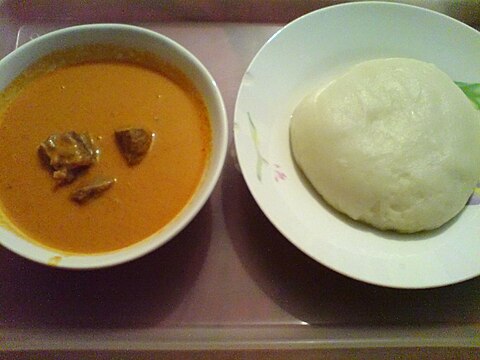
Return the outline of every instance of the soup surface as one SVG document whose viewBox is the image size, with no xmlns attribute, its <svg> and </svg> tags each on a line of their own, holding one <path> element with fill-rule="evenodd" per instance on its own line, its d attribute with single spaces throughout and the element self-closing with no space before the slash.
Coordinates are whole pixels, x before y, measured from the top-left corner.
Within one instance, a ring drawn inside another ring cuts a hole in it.
<svg viewBox="0 0 480 360">
<path fill-rule="evenodd" d="M 95 253 L 112 251 L 135 243 L 155 233 L 172 220 L 190 200 L 202 177 L 211 148 L 211 132 L 206 108 L 200 96 L 188 80 L 174 68 L 154 61 L 151 55 L 110 49 L 92 50 L 90 56 L 85 56 L 85 49 L 78 49 L 56 54 L 42 60 L 10 85 L 2 95 L 0 110 L 0 199 L 4 213 L 15 226 L 31 239 L 44 245 L 69 253 Z M 38 145 L 52 134 L 72 131 L 91 134 L 100 150 L 99 161 L 71 184 L 56 187 L 51 174 L 42 164 L 37 153 Z M 148 129 L 155 134 L 150 151 L 140 164 L 129 167 L 115 143 L 114 130 L 130 126 Z M 99 176 L 115 177 L 117 182 L 99 198 L 80 205 L 70 200 L 70 194 L 81 185 Z"/>
</svg>

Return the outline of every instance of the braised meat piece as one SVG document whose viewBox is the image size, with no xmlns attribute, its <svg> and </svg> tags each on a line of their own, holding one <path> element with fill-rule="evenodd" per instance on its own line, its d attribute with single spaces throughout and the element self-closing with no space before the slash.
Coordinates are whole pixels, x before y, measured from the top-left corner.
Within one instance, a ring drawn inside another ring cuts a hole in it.
<svg viewBox="0 0 480 360">
<path fill-rule="evenodd" d="M 95 146 L 92 138 L 86 133 L 79 134 L 72 131 L 60 134 L 54 134 L 48 137 L 45 141 L 40 144 L 38 151 L 40 156 L 44 161 L 53 171 L 53 178 L 57 180 L 60 185 L 72 182 L 78 175 L 82 171 L 89 167 L 97 160 L 98 150 Z"/>
<path fill-rule="evenodd" d="M 79 188 L 71 194 L 71 199 L 77 203 L 82 204 L 86 202 L 91 199 L 98 197 L 111 187 L 117 180 L 113 178 L 97 178 L 91 182 Z"/>
<path fill-rule="evenodd" d="M 127 162 L 130 166 L 138 164 L 143 160 L 150 148 L 154 134 L 141 128 L 126 128 L 126 129 L 115 130 L 115 138 L 120 151 Z"/>
</svg>

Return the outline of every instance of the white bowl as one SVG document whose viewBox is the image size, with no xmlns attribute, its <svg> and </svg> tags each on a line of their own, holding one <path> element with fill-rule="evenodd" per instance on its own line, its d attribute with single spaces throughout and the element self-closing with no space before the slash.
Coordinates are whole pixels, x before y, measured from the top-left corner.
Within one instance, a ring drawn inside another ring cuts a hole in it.
<svg viewBox="0 0 480 360">
<path fill-rule="evenodd" d="M 414 58 L 435 64 L 457 81 L 479 83 L 480 33 L 464 24 L 439 13 L 416 7 L 394 3 L 376 2 L 359 2 L 339 5 L 318 10 L 293 21 L 273 36 L 258 53 L 248 68 L 241 84 L 235 110 L 235 144 L 241 169 L 250 190 L 261 208 L 271 221 L 295 246 L 320 263 L 340 273 L 368 283 L 397 288 L 427 288 L 453 284 L 480 275 L 480 206 L 477 199 L 469 204 L 456 220 L 435 231 L 407 235 L 378 231 L 369 226 L 352 221 L 334 211 L 322 201 L 297 170 L 290 151 L 289 138 L 290 115 L 304 96 L 344 72 L 354 64 L 375 58 L 400 57 Z"/>
<path fill-rule="evenodd" d="M 0 92 L 25 69 L 40 58 L 54 51 L 87 44 L 108 44 L 148 51 L 179 69 L 191 80 L 203 97 L 209 112 L 212 131 L 212 153 L 202 180 L 193 197 L 179 215 L 157 233 L 141 242 L 113 252 L 88 255 L 72 255 L 40 246 L 20 236 L 7 225 L 4 221 L 0 221 L 0 244 L 21 256 L 39 263 L 65 268 L 80 269 L 99 268 L 123 263 L 147 254 L 169 241 L 193 219 L 208 199 L 216 184 L 224 164 L 227 149 L 228 127 L 226 112 L 220 92 L 213 78 L 197 58 L 179 44 L 168 38 L 155 32 L 134 26 L 117 24 L 97 24 L 78 26 L 62 29 L 37 38 L 18 48 L 0 61 Z"/>
</svg>

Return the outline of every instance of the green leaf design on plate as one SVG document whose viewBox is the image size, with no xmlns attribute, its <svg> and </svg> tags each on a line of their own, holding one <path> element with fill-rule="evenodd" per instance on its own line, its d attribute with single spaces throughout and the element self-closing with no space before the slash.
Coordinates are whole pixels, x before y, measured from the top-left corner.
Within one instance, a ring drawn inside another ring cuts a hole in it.
<svg viewBox="0 0 480 360">
<path fill-rule="evenodd" d="M 262 181 L 262 171 L 263 165 L 268 164 L 268 161 L 261 155 L 260 150 L 260 143 L 257 130 L 254 124 L 250 114 L 251 113 L 247 112 L 251 133 L 252 138 L 255 148 L 257 156 L 256 170 L 257 178 L 261 183 Z"/>
<path fill-rule="evenodd" d="M 471 83 L 459 82 L 455 82 L 455 83 L 465 94 L 473 103 L 476 107 L 476 108 L 480 110 L 480 83 Z"/>
</svg>

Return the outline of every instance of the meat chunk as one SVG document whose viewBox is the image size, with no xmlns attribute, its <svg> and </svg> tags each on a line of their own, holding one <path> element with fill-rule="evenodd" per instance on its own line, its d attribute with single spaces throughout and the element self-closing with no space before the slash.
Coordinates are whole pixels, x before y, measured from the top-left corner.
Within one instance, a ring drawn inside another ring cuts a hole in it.
<svg viewBox="0 0 480 360">
<path fill-rule="evenodd" d="M 116 178 L 105 178 L 97 178 L 91 182 L 81 187 L 74 191 L 71 195 L 71 200 L 72 200 L 80 204 L 82 204 L 94 198 L 96 198 L 103 194 L 106 190 L 110 189 L 115 182 L 116 182 Z"/>
<path fill-rule="evenodd" d="M 64 184 L 72 182 L 78 175 L 82 171 L 89 167 L 96 162 L 98 154 L 98 150 L 95 146 L 92 138 L 86 133 L 79 134 L 72 131 L 60 134 L 54 134 L 48 137 L 45 141 L 41 143 L 38 149 L 39 155 L 44 161 L 53 171 L 53 178 L 57 180 L 59 184 Z"/>
<path fill-rule="evenodd" d="M 126 128 L 126 129 L 115 130 L 115 138 L 120 151 L 127 162 L 130 166 L 138 164 L 143 160 L 150 148 L 154 134 L 153 133 L 141 128 Z"/>
</svg>

